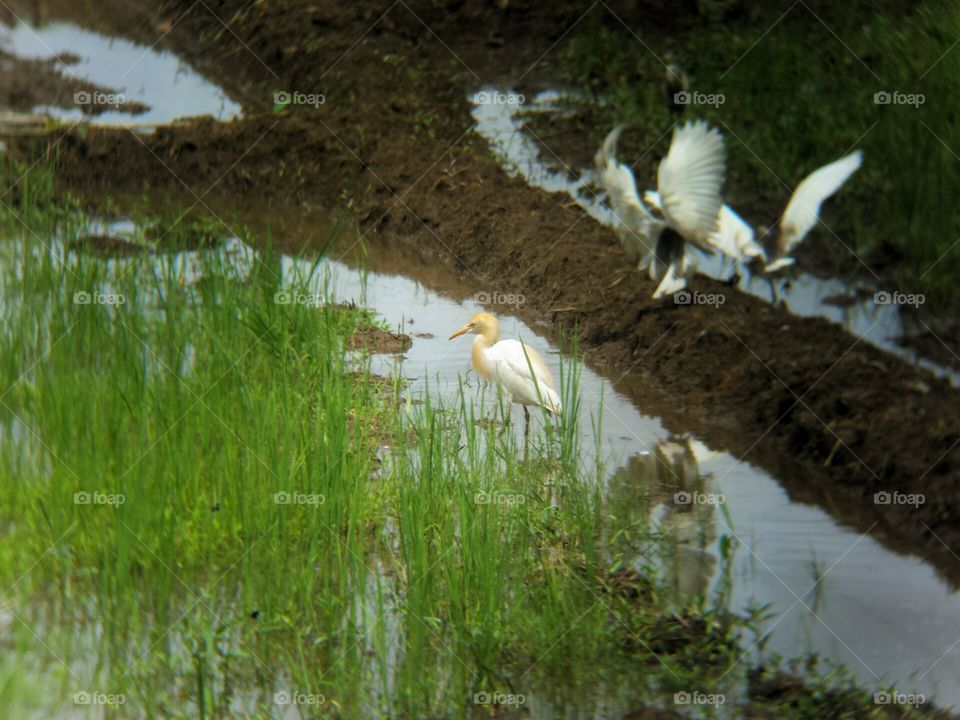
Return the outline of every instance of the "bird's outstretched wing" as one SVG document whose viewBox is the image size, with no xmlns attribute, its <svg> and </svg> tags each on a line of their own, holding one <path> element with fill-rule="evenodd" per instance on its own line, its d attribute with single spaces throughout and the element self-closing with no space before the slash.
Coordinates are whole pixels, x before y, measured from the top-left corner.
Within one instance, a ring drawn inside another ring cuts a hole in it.
<svg viewBox="0 0 960 720">
<path fill-rule="evenodd" d="M 529 405 L 540 405 L 552 412 L 561 412 L 561 401 L 550 369 L 539 353 L 519 341 L 510 339 L 500 341 L 487 350 L 487 361 L 496 380 L 511 393 L 514 401 Z"/>
<path fill-rule="evenodd" d="M 657 238 L 663 226 L 663 222 L 656 218 L 648 211 L 639 198 L 633 173 L 626 165 L 617 162 L 616 155 L 617 143 L 624 126 L 619 126 L 608 134 L 602 146 L 595 156 L 595 163 L 601 184 L 607 193 L 608 202 L 619 222 L 617 229 L 618 236 L 631 261 L 636 262 L 641 269 L 646 267 L 650 262 Z"/>
<path fill-rule="evenodd" d="M 729 206 L 725 204 L 720 209 L 717 229 L 707 239 L 707 243 L 731 259 L 739 261 L 749 257 L 762 257 L 764 253 L 760 244 L 756 242 L 753 228 Z M 659 192 L 649 190 L 644 193 L 644 201 L 652 207 L 662 212 L 662 207 Z"/>
<path fill-rule="evenodd" d="M 858 150 L 842 158 L 811 173 L 797 187 L 787 206 L 780 224 L 778 251 L 780 255 L 788 253 L 805 237 L 818 221 L 820 209 L 823 202 L 837 191 L 862 164 L 862 153 Z"/>
<path fill-rule="evenodd" d="M 692 242 L 705 251 L 712 252 L 707 239 L 717 228 L 718 218 L 722 204 L 721 191 L 725 173 L 725 155 L 722 135 L 717 130 L 709 127 L 705 121 L 689 122 L 675 130 L 668 153 L 661 162 L 658 171 L 658 189 L 666 221 L 686 240 Z"/>
</svg>

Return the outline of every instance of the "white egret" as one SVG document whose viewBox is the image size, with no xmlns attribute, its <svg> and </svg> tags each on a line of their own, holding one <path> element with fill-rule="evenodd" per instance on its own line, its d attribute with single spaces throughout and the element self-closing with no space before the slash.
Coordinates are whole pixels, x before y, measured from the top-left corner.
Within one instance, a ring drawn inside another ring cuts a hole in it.
<svg viewBox="0 0 960 720">
<path fill-rule="evenodd" d="M 760 241 L 765 253 L 764 271 L 770 273 L 793 264 L 795 260 L 790 254 L 818 222 L 821 204 L 836 192 L 862 164 L 862 154 L 859 149 L 852 153 L 811 173 L 796 188 L 777 226 L 764 234 Z"/>
<path fill-rule="evenodd" d="M 721 207 L 717 229 L 707 240 L 711 245 L 736 263 L 755 259 L 761 263 L 763 271 L 768 275 L 794 264 L 795 260 L 790 254 L 818 222 L 820 209 L 824 201 L 833 195 L 862 164 L 862 153 L 858 150 L 811 173 L 797 187 L 790 200 L 778 225 L 769 231 L 761 227 L 761 240 L 756 239 L 754 230 L 745 220 L 726 204 Z M 659 193 L 648 190 L 644 195 L 645 202 L 654 209 L 660 210 L 661 204 Z"/>
<path fill-rule="evenodd" d="M 529 433 L 530 416 L 527 405 L 539 406 L 556 415 L 561 412 L 561 402 L 555 381 L 546 362 L 535 350 L 517 340 L 509 339 L 499 341 L 499 321 L 491 314 L 482 312 L 473 316 L 465 326 L 450 336 L 450 340 L 467 333 L 477 334 L 472 345 L 471 359 L 472 366 L 481 377 L 502 387 L 510 394 L 512 402 L 523 405 L 525 420 L 525 434 Z"/>
<path fill-rule="evenodd" d="M 623 126 L 611 130 L 595 158 L 601 182 L 607 193 L 612 208 L 621 222 L 617 232 L 628 255 L 642 269 L 648 269 L 651 279 L 662 279 L 653 297 L 659 298 L 685 288 L 687 272 L 685 244 L 689 242 L 708 255 L 717 250 L 718 219 L 723 205 L 720 192 L 725 172 L 725 153 L 721 134 L 701 120 L 688 122 L 675 130 L 668 153 L 659 163 L 657 181 L 658 210 L 663 218 L 655 216 L 640 200 L 632 170 L 616 160 L 616 146 Z"/>
<path fill-rule="evenodd" d="M 618 126 L 609 133 L 595 157 L 595 163 L 609 203 L 618 221 L 616 231 L 629 260 L 637 265 L 640 270 L 651 268 L 651 279 L 655 279 L 651 265 L 657 241 L 665 223 L 652 215 L 639 199 L 633 173 L 628 166 L 617 161 L 616 147 L 624 126 Z"/>
<path fill-rule="evenodd" d="M 822 203 L 836 192 L 862 164 L 862 153 L 858 150 L 811 173 L 797 186 L 777 226 L 771 229 L 759 228 L 761 238 L 757 241 L 752 227 L 725 205 L 720 216 L 715 240 L 723 244 L 734 244 L 744 250 L 744 255 L 760 265 L 770 284 L 772 300 L 776 304 L 778 296 L 772 275 L 778 271 L 795 264 L 795 260 L 790 254 L 817 223 Z M 648 202 L 656 201 L 648 197 Z"/>
<path fill-rule="evenodd" d="M 765 254 L 763 247 L 756 241 L 753 228 L 728 205 L 722 204 L 718 218 L 717 230 L 709 236 L 708 242 L 724 255 L 734 261 L 735 271 L 739 270 L 740 263 L 751 258 L 763 258 Z M 658 191 L 646 191 L 644 195 L 644 200 L 651 208 L 661 211 L 661 201 Z"/>
</svg>

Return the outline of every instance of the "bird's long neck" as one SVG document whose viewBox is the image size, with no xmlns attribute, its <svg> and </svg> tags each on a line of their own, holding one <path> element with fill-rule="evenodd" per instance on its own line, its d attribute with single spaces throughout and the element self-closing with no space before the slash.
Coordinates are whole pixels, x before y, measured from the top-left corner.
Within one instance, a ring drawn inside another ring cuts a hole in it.
<svg viewBox="0 0 960 720">
<path fill-rule="evenodd" d="M 471 353 L 471 361 L 474 368 L 480 376 L 486 380 L 492 380 L 491 372 L 487 362 L 485 352 L 495 343 L 498 334 L 496 330 L 490 329 L 478 335 L 473 342 Z"/>
</svg>

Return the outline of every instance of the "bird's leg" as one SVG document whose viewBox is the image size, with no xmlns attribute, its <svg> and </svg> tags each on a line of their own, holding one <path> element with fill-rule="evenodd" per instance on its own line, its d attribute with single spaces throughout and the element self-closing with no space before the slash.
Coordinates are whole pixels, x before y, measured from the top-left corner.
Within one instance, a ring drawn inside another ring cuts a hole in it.
<svg viewBox="0 0 960 720">
<path fill-rule="evenodd" d="M 770 286 L 771 294 L 771 304 L 776 307 L 778 300 L 778 294 L 776 288 L 775 282 L 773 276 L 768 275 L 767 278 Z"/>
<path fill-rule="evenodd" d="M 524 446 L 524 454 L 523 461 L 525 465 L 528 463 L 529 457 L 529 434 L 530 416 L 526 405 L 522 405 L 524 413 L 525 419 Z"/>
<path fill-rule="evenodd" d="M 731 275 L 727 278 L 726 283 L 731 287 L 737 287 L 739 284 L 741 279 L 740 268 L 740 264 L 735 260 L 732 265 L 732 271 Z"/>
</svg>

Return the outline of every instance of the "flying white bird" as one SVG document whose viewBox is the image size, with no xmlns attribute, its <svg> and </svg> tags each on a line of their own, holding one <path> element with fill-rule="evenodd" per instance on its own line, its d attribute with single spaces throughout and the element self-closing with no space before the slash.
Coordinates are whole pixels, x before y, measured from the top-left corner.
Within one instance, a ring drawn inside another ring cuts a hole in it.
<svg viewBox="0 0 960 720">
<path fill-rule="evenodd" d="M 813 172 L 800 183 L 791 198 L 778 225 L 770 230 L 759 228 L 762 236 L 758 242 L 752 227 L 727 205 L 723 205 L 718 220 L 718 229 L 710 238 L 711 244 L 725 255 L 734 259 L 738 270 L 740 262 L 754 259 L 761 264 L 763 272 L 768 275 L 794 264 L 796 259 L 789 255 L 817 223 L 821 204 L 836 192 L 862 164 L 862 154 L 859 150 Z M 644 196 L 645 202 L 652 207 L 660 209 L 660 197 L 655 191 L 647 191 Z M 777 294 L 771 280 L 771 290 L 775 301 Z"/>
<path fill-rule="evenodd" d="M 555 381 L 546 362 L 535 350 L 517 340 L 509 339 L 497 342 L 499 335 L 499 322 L 492 314 L 482 312 L 473 316 L 465 326 L 450 336 L 451 340 L 468 332 L 478 335 L 472 343 L 471 362 L 477 373 L 486 380 L 494 382 L 505 389 L 511 396 L 512 402 L 523 405 L 525 420 L 525 434 L 529 433 L 530 416 L 527 405 L 539 406 L 556 415 L 561 412 L 561 402 Z"/>
<path fill-rule="evenodd" d="M 639 270 L 651 269 L 651 279 L 657 279 L 651 266 L 657 241 L 664 226 L 663 220 L 654 217 L 641 201 L 638 195 L 634 176 L 630 168 L 616 160 L 616 147 L 624 126 L 618 126 L 609 133 L 595 157 L 595 162 L 601 183 L 607 194 L 607 200 L 618 221 L 616 231 L 629 260 L 637 265 Z"/>
<path fill-rule="evenodd" d="M 752 227 L 730 207 L 724 203 L 721 207 L 718 219 L 717 230 L 709 236 L 708 241 L 710 245 L 727 257 L 733 260 L 736 268 L 744 261 L 756 257 L 761 258 L 765 255 L 763 247 L 756 241 Z M 644 201 L 653 208 L 661 212 L 661 200 L 658 192 L 649 190 L 644 193 Z"/>
<path fill-rule="evenodd" d="M 818 222 L 821 204 L 834 194 L 862 164 L 862 152 L 858 150 L 811 173 L 796 188 L 777 226 L 766 233 L 760 240 L 765 252 L 764 270 L 769 273 L 793 264 L 795 260 L 790 254 Z"/>
<path fill-rule="evenodd" d="M 678 291 L 686 285 L 687 268 L 685 243 L 689 242 L 709 255 L 719 248 L 718 223 L 722 202 L 720 191 L 725 175 L 725 156 L 722 135 L 702 120 L 688 122 L 675 130 L 668 154 L 660 161 L 657 180 L 657 209 L 662 217 L 655 216 L 640 200 L 632 170 L 616 160 L 616 146 L 623 126 L 611 130 L 594 159 L 611 206 L 620 223 L 618 234 L 629 258 L 641 269 L 648 269 L 651 279 L 662 279 L 653 297 L 658 298 Z"/>
</svg>

